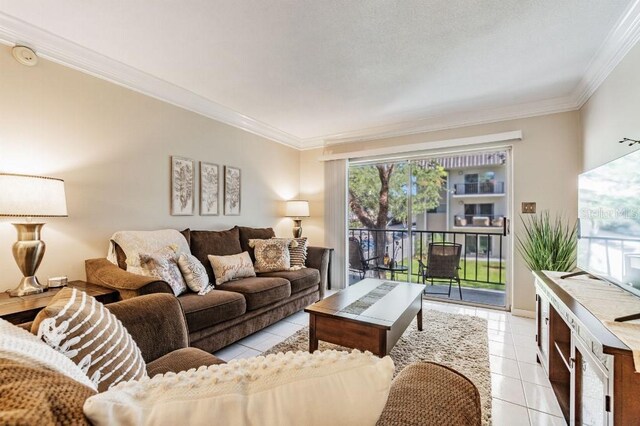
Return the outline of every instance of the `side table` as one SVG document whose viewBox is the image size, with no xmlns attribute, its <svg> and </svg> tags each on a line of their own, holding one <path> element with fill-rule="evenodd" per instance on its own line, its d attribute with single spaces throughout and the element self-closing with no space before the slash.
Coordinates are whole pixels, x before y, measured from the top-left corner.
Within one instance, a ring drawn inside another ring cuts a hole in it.
<svg viewBox="0 0 640 426">
<path fill-rule="evenodd" d="M 0 318 L 4 319 L 13 324 L 20 324 L 33 321 L 40 310 L 42 310 L 63 287 L 47 289 L 42 293 L 18 297 L 10 297 L 8 293 L 4 292 L 0 293 Z M 81 290 L 94 297 L 103 304 L 113 303 L 119 300 L 119 293 L 115 290 L 78 280 L 69 282 L 66 287 L 73 288 Z"/>
</svg>

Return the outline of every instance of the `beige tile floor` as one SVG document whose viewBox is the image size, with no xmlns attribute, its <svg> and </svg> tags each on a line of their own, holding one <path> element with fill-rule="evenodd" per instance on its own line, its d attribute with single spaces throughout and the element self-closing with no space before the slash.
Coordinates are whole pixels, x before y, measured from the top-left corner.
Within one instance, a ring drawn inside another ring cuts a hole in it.
<svg viewBox="0 0 640 426">
<path fill-rule="evenodd" d="M 465 315 L 477 316 L 487 320 L 492 384 L 492 416 L 494 426 L 543 425 L 565 425 L 561 411 L 542 368 L 536 363 L 535 352 L 535 331 L 533 319 L 517 317 L 505 312 L 437 302 L 425 302 L 424 308 Z M 217 352 L 215 355 L 226 361 L 256 356 L 290 336 L 308 324 L 308 315 L 302 311 L 292 315 L 269 327 Z"/>
</svg>

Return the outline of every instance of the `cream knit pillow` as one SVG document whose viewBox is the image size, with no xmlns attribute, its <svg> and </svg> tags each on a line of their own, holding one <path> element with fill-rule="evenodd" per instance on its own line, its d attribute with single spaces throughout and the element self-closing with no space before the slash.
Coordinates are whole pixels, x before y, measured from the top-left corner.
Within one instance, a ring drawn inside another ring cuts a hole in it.
<svg viewBox="0 0 640 426">
<path fill-rule="evenodd" d="M 379 358 L 369 353 L 328 351 L 312 353 L 302 352 L 263 356 L 207 367 L 203 367 L 176 374 L 170 373 L 139 382 L 123 383 L 106 392 L 88 398 L 84 406 L 85 415 L 97 426 L 116 424 L 167 425 L 184 424 L 187 419 L 189 424 L 214 424 L 240 426 L 259 425 L 297 426 L 344 425 L 374 426 L 386 403 L 394 370 L 394 364 L 390 357 Z"/>
</svg>

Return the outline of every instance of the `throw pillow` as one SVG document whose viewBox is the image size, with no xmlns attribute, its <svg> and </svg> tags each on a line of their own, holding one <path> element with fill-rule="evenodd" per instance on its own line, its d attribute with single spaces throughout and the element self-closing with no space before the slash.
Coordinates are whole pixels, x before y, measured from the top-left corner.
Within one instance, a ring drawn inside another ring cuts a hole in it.
<svg viewBox="0 0 640 426">
<path fill-rule="evenodd" d="M 292 239 L 269 239 L 267 240 L 253 239 L 249 241 L 250 246 L 254 247 L 255 261 L 254 267 L 256 272 L 260 273 L 267 272 L 283 271 L 290 268 L 290 257 L 289 246 L 294 243 Z"/>
<path fill-rule="evenodd" d="M 248 251 L 253 262 L 255 262 L 255 256 L 253 247 L 248 243 L 252 239 L 269 239 L 275 237 L 275 233 L 273 228 L 263 228 L 243 227 L 238 227 L 241 247 L 242 247 L 242 251 Z"/>
<path fill-rule="evenodd" d="M 104 391 L 121 382 L 146 378 L 146 364 L 137 345 L 119 320 L 94 298 L 74 288 L 64 288 L 55 295 L 52 300 L 36 317 L 30 330 L 51 347 L 69 358 L 80 367 L 99 391 Z"/>
<path fill-rule="evenodd" d="M 297 270 L 301 269 L 306 268 L 306 264 L 308 243 L 307 237 L 299 237 L 301 238 L 285 239 L 292 242 L 289 244 L 290 260 L 290 270 Z M 272 238 L 275 239 L 281 239 L 279 238 Z"/>
<path fill-rule="evenodd" d="M 213 287 L 209 283 L 208 275 L 202 263 L 193 255 L 186 253 L 181 253 L 178 258 L 177 263 L 189 289 L 201 295 L 207 294 Z"/>
<path fill-rule="evenodd" d="M 256 274 L 248 252 L 243 252 L 239 254 L 226 256 L 221 256 L 209 255 L 208 257 L 214 272 L 215 278 L 215 284 L 219 285 L 232 280 L 240 278 L 255 277 Z"/>
<path fill-rule="evenodd" d="M 214 418 L 217 425 L 304 425 L 308 426 L 331 425 L 375 425 L 385 405 L 390 389 L 394 367 L 391 357 L 379 358 L 369 353 L 328 351 L 318 351 L 313 354 L 301 352 L 256 357 L 174 374 L 170 373 L 142 382 L 124 383 L 106 392 L 91 397 L 85 402 L 84 413 L 97 426 L 115 424 L 146 424 L 171 425 L 184 423 L 185 418 L 192 424 L 210 424 Z"/>
<path fill-rule="evenodd" d="M 178 257 L 176 251 L 176 247 L 171 247 L 167 247 L 150 254 L 140 254 L 140 262 L 142 269 L 142 275 L 144 275 L 158 278 L 168 283 L 176 297 L 187 290 L 187 285 L 183 276 L 177 263 Z"/>
<path fill-rule="evenodd" d="M 84 385 L 96 390 L 97 388 L 89 378 L 72 360 L 60 353 L 41 341 L 38 337 L 26 330 L 0 318 L 0 358 L 22 363 L 26 363 L 31 366 L 41 368 L 45 368 L 62 374 Z"/>
</svg>

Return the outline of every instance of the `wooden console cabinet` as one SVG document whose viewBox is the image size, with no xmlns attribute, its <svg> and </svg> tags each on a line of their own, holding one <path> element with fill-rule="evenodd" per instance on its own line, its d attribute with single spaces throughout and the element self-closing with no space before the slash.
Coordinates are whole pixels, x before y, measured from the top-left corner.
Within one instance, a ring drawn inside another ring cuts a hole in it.
<svg viewBox="0 0 640 426">
<path fill-rule="evenodd" d="M 591 312 L 578 302 L 551 278 L 543 272 L 534 272 L 536 289 L 537 359 L 547 373 L 565 418 L 569 425 L 640 425 L 640 373 L 635 373 L 632 351 L 604 326 Z"/>
</svg>

